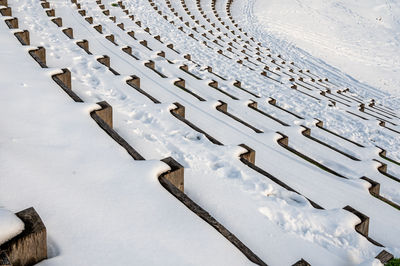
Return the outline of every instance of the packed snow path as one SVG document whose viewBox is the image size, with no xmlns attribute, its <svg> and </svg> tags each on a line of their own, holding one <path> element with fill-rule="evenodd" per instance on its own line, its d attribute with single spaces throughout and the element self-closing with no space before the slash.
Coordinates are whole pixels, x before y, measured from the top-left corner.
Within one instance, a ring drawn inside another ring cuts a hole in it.
<svg viewBox="0 0 400 266">
<path fill-rule="evenodd" d="M 43 2 L 19 0 L 9 3 L 15 17 L 19 17 L 19 28 L 29 30 L 31 43 L 46 48 L 47 65 L 57 68 L 68 68 L 72 74 L 72 89 L 83 101 L 94 103 L 104 99 L 113 107 L 115 130 L 141 154 L 147 159 L 162 159 L 170 155 L 185 167 L 185 193 L 234 233 L 265 262 L 272 265 L 293 264 L 301 258 L 315 265 L 328 261 L 331 265 L 354 264 L 372 260 L 383 248 L 399 256 L 398 238 L 400 231 L 396 224 L 400 217 L 399 152 L 399 113 L 386 105 L 400 101 L 396 98 L 390 99 L 386 93 L 372 91 L 341 73 L 315 63 L 307 67 L 302 61 L 292 63 L 283 56 L 271 52 L 267 45 L 257 42 L 239 27 L 230 13 L 230 1 L 128 1 L 117 3 L 110 1 L 81 1 L 75 5 L 66 1 Z M 342 209 L 348 205 L 369 217 L 369 238 L 353 229 L 360 221 L 358 217 Z M 256 166 L 243 163 L 238 157 L 249 148 L 238 147 L 242 143 L 256 151 Z M 48 263 L 77 255 L 61 252 Z M 202 264 L 194 255 L 185 254 L 179 265 L 188 260 Z M 5 206 L 13 208 L 16 198 L 5 196 Z M 380 183 L 380 195 L 368 189 L 376 182 Z M 2 34 L 12 39 L 12 34 L 3 23 Z M 180 104 L 185 107 L 185 118 L 176 111 Z M 130 230 L 120 227 L 117 232 L 125 235 Z M 73 28 L 73 35 L 67 36 L 65 27 Z M 57 25 L 53 15 L 60 17 L 63 25 Z M 177 251 L 172 256 L 179 260 L 181 252 Z M 94 256 L 99 247 L 94 247 L 90 254 Z M 141 233 L 155 234 L 151 228 Z M 7 188 L 2 195 L 15 192 Z M 306 70 L 317 67 L 319 72 Z M 151 214 L 146 214 L 144 220 L 150 219 Z M 220 264 L 217 257 L 213 264 Z M 213 248 L 204 244 L 206 250 Z M 96 240 L 93 234 L 89 240 Z M 5 176 L 12 179 L 11 173 Z M 73 243 L 63 242 L 67 246 Z"/>
</svg>

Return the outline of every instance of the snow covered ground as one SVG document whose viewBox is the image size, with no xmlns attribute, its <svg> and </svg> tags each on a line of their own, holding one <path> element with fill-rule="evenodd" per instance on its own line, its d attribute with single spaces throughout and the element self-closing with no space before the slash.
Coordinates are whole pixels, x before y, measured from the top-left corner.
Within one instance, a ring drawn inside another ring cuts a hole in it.
<svg viewBox="0 0 400 266">
<path fill-rule="evenodd" d="M 24 224 L 16 215 L 9 211 L 5 209 L 0 207 L 0 245 L 4 243 L 12 238 L 16 236 L 23 231 L 24 227 Z"/>
<path fill-rule="evenodd" d="M 265 29 L 254 16 L 254 9 L 260 2 L 235 0 L 232 9 L 233 16 L 250 35 L 240 33 L 229 19 L 225 9 L 227 0 L 216 1 L 216 11 L 225 23 L 220 22 L 211 7 L 212 0 L 201 0 L 199 9 L 194 1 L 185 1 L 187 9 L 178 1 L 156 1 L 153 8 L 148 0 L 124 0 L 127 13 L 112 0 L 103 0 L 104 7 L 91 0 L 78 1 L 86 14 L 80 16 L 76 5 L 66 0 L 50 0 L 50 6 L 63 21 L 63 27 L 56 26 L 37 0 L 15 0 L 9 3 L 15 17 L 19 17 L 19 28 L 29 30 L 32 47 L 21 46 L 5 23 L 0 22 L 1 50 L 0 72 L 3 76 L 0 101 L 8 115 L 0 117 L 0 123 L 7 126 L 0 133 L 0 204 L 15 212 L 33 205 L 48 228 L 50 257 L 42 265 L 125 265 L 133 263 L 140 265 L 245 265 L 251 263 L 234 246 L 161 187 L 156 176 L 169 169 L 160 159 L 171 156 L 185 167 L 185 193 L 225 226 L 266 263 L 272 265 L 290 265 L 303 258 L 313 265 L 335 265 L 380 264 L 374 257 L 384 249 L 400 257 L 399 229 L 400 211 L 386 202 L 371 195 L 368 190 L 371 184 L 360 178 L 364 176 L 380 183 L 381 196 L 395 204 L 400 204 L 400 137 L 400 99 L 391 92 L 368 86 L 344 72 L 293 45 L 283 46 L 287 41 Z M 147 160 L 134 162 L 88 115 L 102 99 L 113 106 L 115 130 Z M 50 78 L 62 68 L 68 68 L 72 74 L 72 88 L 86 103 L 74 103 Z M 353 229 L 361 219 L 342 208 L 348 205 L 370 217 L 369 236 L 384 246 L 376 245 Z M 173 116 L 170 111 L 176 107 L 176 101 L 185 106 L 187 119 L 212 137 L 214 141 Z M 46 50 L 48 68 L 41 69 L 26 51 L 42 45 Z M 264 171 L 257 171 L 240 161 L 239 155 L 247 151 L 238 144 L 245 144 L 256 151 L 255 165 Z M 132 74 L 140 77 L 141 88 L 152 98 L 125 83 Z M 115 74 L 96 60 L 108 54 Z M 83 38 L 89 41 L 90 55 L 75 44 Z M 277 142 L 284 135 L 289 136 L 289 149 Z M 70 39 L 62 31 L 66 27 L 73 27 L 74 38 Z M 227 104 L 228 114 L 216 109 L 221 100 Z M 144 65 L 150 60 L 154 61 L 158 74 Z M 185 89 L 173 85 L 180 77 L 185 80 Z M 386 150 L 389 160 L 379 155 L 378 146 Z M 303 136 L 304 126 L 311 128 L 311 137 Z M 197 78 L 180 69 L 184 63 Z M 387 165 L 387 173 L 378 170 L 382 161 Z M 324 128 L 317 126 L 315 119 L 324 120 Z M 114 44 L 103 37 L 114 34 Z M 123 50 L 128 46 L 132 48 L 132 57 Z M 264 44 L 261 49 L 249 36 Z M 101 24 L 101 33 L 92 26 Z M 358 109 L 362 102 L 366 107 L 364 111 Z M 324 209 L 313 208 L 312 201 Z M 218 86 L 208 86 L 213 81 L 218 81 Z M 232 85 L 241 80 L 241 88 Z M 104 14 L 103 9 L 110 9 L 110 15 Z M 257 108 L 248 105 L 256 100 Z M 369 107 L 372 97 L 376 104 Z M 108 17 L 115 16 L 116 24 Z M 267 70 L 267 77 L 259 74 Z M 271 97 L 278 101 L 271 105 Z M 386 121 L 384 128 L 379 121 Z"/>
<path fill-rule="evenodd" d="M 323 1 L 313 0 L 300 1 L 286 0 L 252 0 L 254 15 L 265 33 L 286 41 L 289 49 L 293 46 L 303 49 L 310 54 L 343 71 L 356 79 L 373 87 L 389 92 L 394 95 L 400 96 L 400 41 L 399 35 L 400 29 L 400 3 L 395 0 L 370 0 L 356 1 L 334 0 Z"/>
</svg>

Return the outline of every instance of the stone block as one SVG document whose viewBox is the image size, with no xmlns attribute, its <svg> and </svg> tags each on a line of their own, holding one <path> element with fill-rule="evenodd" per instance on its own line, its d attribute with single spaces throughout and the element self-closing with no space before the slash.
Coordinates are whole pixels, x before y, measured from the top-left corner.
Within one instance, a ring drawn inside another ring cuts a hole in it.
<svg viewBox="0 0 400 266">
<path fill-rule="evenodd" d="M 224 101 L 219 101 L 219 105 L 215 107 L 217 108 L 216 109 L 223 112 L 227 112 L 227 103 L 223 102 Z"/>
<path fill-rule="evenodd" d="M 122 51 L 130 55 L 132 55 L 132 48 L 129 46 L 125 46 L 127 47 L 122 47 Z"/>
<path fill-rule="evenodd" d="M 369 225 L 369 217 L 356 210 L 350 206 L 347 205 L 347 206 L 343 208 L 343 209 L 352 213 L 358 217 L 361 221 L 360 223 L 355 226 L 355 230 L 362 235 L 366 237 L 368 237 Z"/>
<path fill-rule="evenodd" d="M 102 25 L 98 24 L 100 25 L 96 25 L 92 27 L 98 32 L 102 34 Z"/>
<path fill-rule="evenodd" d="M 97 58 L 97 60 L 98 62 L 109 68 L 110 66 L 110 57 L 106 55 L 101 56 L 103 57 Z"/>
<path fill-rule="evenodd" d="M 105 36 L 106 39 L 115 44 L 115 39 L 113 34 L 112 34 Z"/>
<path fill-rule="evenodd" d="M 30 49 L 29 53 L 42 68 L 46 68 L 46 51 L 44 47 L 38 47 L 37 49 L 31 50 Z"/>
<path fill-rule="evenodd" d="M 71 28 L 66 28 L 61 31 L 65 34 L 65 35 L 71 39 L 75 38 L 73 36 L 73 29 Z"/>
<path fill-rule="evenodd" d="M 302 125 L 303 129 L 301 133 L 303 134 L 301 135 L 307 136 L 311 136 L 311 129 L 307 127 L 303 126 Z"/>
<path fill-rule="evenodd" d="M 390 253 L 384 250 L 382 250 L 375 258 L 381 261 L 382 264 L 386 264 L 388 262 L 395 257 Z"/>
<path fill-rule="evenodd" d="M 62 27 L 62 18 L 58 17 L 56 18 L 51 19 L 52 22 L 55 23 L 58 27 Z"/>
<path fill-rule="evenodd" d="M 156 35 L 155 37 L 154 35 L 154 39 L 155 39 L 160 42 L 162 42 L 161 39 L 160 35 Z"/>
<path fill-rule="evenodd" d="M 85 19 L 89 24 L 93 24 L 93 17 L 85 17 Z"/>
<path fill-rule="evenodd" d="M 76 43 L 77 45 L 88 53 L 90 53 L 89 48 L 89 42 L 86 40 L 80 40 L 82 41 L 77 41 Z"/>
<path fill-rule="evenodd" d="M 63 71 L 62 73 L 53 75 L 52 77 L 58 79 L 66 88 L 70 90 L 72 89 L 71 78 L 71 72 L 67 69 L 66 68 L 61 70 Z"/>
<path fill-rule="evenodd" d="M 140 88 L 140 78 L 134 75 L 133 75 L 125 82 L 131 86 L 138 88 Z"/>
<path fill-rule="evenodd" d="M 6 8 L 2 7 L 4 8 L 0 8 L 0 14 L 3 16 L 12 16 L 12 11 L 10 7 L 4 7 Z"/>
<path fill-rule="evenodd" d="M 179 67 L 179 68 L 184 71 L 187 72 L 189 71 L 188 65 L 185 64 Z"/>
<path fill-rule="evenodd" d="M 213 88 L 218 88 L 218 82 L 214 80 L 212 81 L 208 84 L 208 85 Z"/>
<path fill-rule="evenodd" d="M 232 84 L 236 87 L 241 87 L 241 82 L 237 80 Z"/>
<path fill-rule="evenodd" d="M 113 128 L 113 114 L 111 105 L 110 105 L 105 101 L 101 101 L 103 102 L 99 102 L 96 104 L 100 105 L 101 109 L 97 110 L 94 111 L 96 115 L 102 119 L 110 128 Z"/>
<path fill-rule="evenodd" d="M 33 265 L 47 258 L 47 239 L 46 228 L 34 208 L 29 208 L 15 214 L 23 221 L 25 228 L 22 233 L 0 246 L 0 253 L 5 252 L 11 265 Z"/>
<path fill-rule="evenodd" d="M 82 16 L 86 16 L 86 10 L 78 10 L 78 13 Z"/>
<path fill-rule="evenodd" d="M 185 80 L 181 78 L 180 79 L 174 82 L 175 87 L 176 86 L 185 88 Z"/>
<path fill-rule="evenodd" d="M 164 51 L 160 51 L 160 52 L 156 54 L 159 56 L 165 58 L 166 55 Z"/>
<path fill-rule="evenodd" d="M 380 194 L 380 185 L 379 183 L 368 178 L 364 176 L 362 177 L 361 178 L 361 179 L 366 181 L 371 184 L 371 187 L 369 189 L 370 194 L 374 195 L 375 196 L 379 196 Z"/>
<path fill-rule="evenodd" d="M 14 34 L 23 46 L 24 45 L 30 45 L 30 40 L 29 31 L 25 30 L 18 32 L 14 33 Z"/>
<path fill-rule="evenodd" d="M 129 31 L 127 34 L 133 38 L 136 39 L 135 36 L 135 35 L 134 31 Z"/>
<path fill-rule="evenodd" d="M 0 252 L 0 266 L 12 266 L 12 265 L 6 253 L 4 252 Z"/>
<path fill-rule="evenodd" d="M 287 147 L 289 144 L 289 140 L 288 136 L 284 135 L 283 133 L 277 132 L 277 133 L 281 135 L 281 138 L 280 138 L 276 141 L 281 145 L 285 147 Z"/>
<path fill-rule="evenodd" d="M 378 168 L 378 171 L 382 173 L 387 173 L 387 164 L 385 164 L 377 160 L 374 160 L 380 163 L 381 164 Z"/>
<path fill-rule="evenodd" d="M 239 146 L 244 148 L 248 151 L 247 152 L 240 155 L 240 159 L 241 158 L 251 163 L 251 164 L 255 164 L 255 155 L 256 155 L 255 151 L 246 145 L 244 144 L 240 144 Z"/>
<path fill-rule="evenodd" d="M 6 19 L 5 22 L 10 29 L 17 29 L 19 27 L 18 24 L 18 19 L 16 18 L 9 18 L 11 19 Z"/>
<path fill-rule="evenodd" d="M 154 70 L 155 69 L 155 65 L 154 61 L 150 60 L 151 61 L 146 62 L 144 65 L 149 68 Z"/>
<path fill-rule="evenodd" d="M 162 160 L 160 160 L 170 166 L 171 170 L 161 175 L 161 178 L 164 178 L 177 188 L 182 192 L 184 192 L 184 169 L 182 165 L 181 165 L 171 157 L 169 157 Z"/>
<path fill-rule="evenodd" d="M 146 40 L 143 40 L 139 42 L 141 45 L 147 48 L 148 48 L 148 44 Z"/>
<path fill-rule="evenodd" d="M 171 110 L 171 112 L 182 117 L 183 118 L 185 118 L 185 107 L 179 103 L 177 102 L 176 102 L 173 104 L 177 107 L 175 109 Z"/>
<path fill-rule="evenodd" d="M 247 105 L 250 107 L 254 109 L 257 109 L 258 107 L 258 103 L 254 101 L 252 101 Z"/>
<path fill-rule="evenodd" d="M 41 3 L 42 8 L 46 9 L 50 8 L 50 4 L 48 2 L 44 1 L 42 2 Z"/>
</svg>

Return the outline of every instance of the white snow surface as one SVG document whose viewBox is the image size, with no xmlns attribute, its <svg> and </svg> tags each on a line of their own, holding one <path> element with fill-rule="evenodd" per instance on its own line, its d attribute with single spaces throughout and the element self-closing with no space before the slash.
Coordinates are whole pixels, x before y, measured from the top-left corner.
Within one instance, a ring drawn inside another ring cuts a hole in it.
<svg viewBox="0 0 400 266">
<path fill-rule="evenodd" d="M 288 42 L 287 46 L 294 46 L 303 49 L 310 54 L 325 61 L 326 63 L 336 67 L 362 82 L 372 86 L 389 92 L 395 95 L 400 96 L 400 18 L 400 2 L 395 0 L 359 0 L 355 1 L 337 0 L 328 0 L 324 1 L 314 0 L 252 0 L 254 15 L 265 33 Z"/>
<path fill-rule="evenodd" d="M 214 22 L 225 33 L 218 42 L 226 49 L 234 37 L 213 15 L 210 0 L 202 0 L 201 5 L 211 21 L 202 17 L 194 1 L 186 1 L 187 6 L 205 28 L 191 29 L 196 25 L 178 1 L 171 1 L 172 7 L 191 23 L 189 27 L 177 18 L 164 1 L 155 1 L 156 5 L 175 25 L 166 20 L 153 9 L 147 0 L 124 0 L 126 7 L 143 26 L 138 26 L 111 0 L 102 1 L 119 23 L 124 22 L 125 31 L 116 26 L 92 0 L 80 0 L 82 7 L 95 22 L 89 25 L 69 0 L 50 0 L 50 5 L 63 20 L 63 27 L 73 27 L 74 39 L 69 39 L 50 19 L 36 0 L 15 0 L 9 3 L 21 29 L 29 29 L 32 47 L 22 47 L 4 23 L 0 21 L 0 73 L 6 77 L 1 80 L 0 102 L 7 113 L 0 120 L 4 128 L 0 132 L 0 204 L 15 212 L 33 205 L 47 226 L 49 240 L 49 259 L 39 264 L 44 265 L 242 265 L 252 264 L 235 247 L 166 191 L 158 182 L 157 175 L 169 169 L 160 159 L 171 156 L 185 167 L 185 193 L 212 215 L 269 265 L 290 265 L 303 258 L 313 265 L 380 265 L 374 258 L 383 248 L 400 257 L 399 229 L 400 211 L 370 195 L 368 189 L 370 185 L 359 177 L 366 176 L 381 184 L 381 196 L 400 204 L 400 184 L 377 171 L 381 159 L 377 146 L 384 148 L 390 158 L 400 161 L 400 134 L 379 126 L 377 118 L 358 110 L 358 101 L 339 104 L 343 97 L 335 93 L 338 89 L 351 88 L 351 97 L 358 97 L 366 104 L 374 97 L 378 106 L 389 106 L 393 115 L 388 118 L 381 111 L 378 119 L 388 119 L 390 128 L 399 131 L 400 98 L 392 90 L 366 85 L 355 74 L 305 51 L 265 28 L 254 16 L 255 0 L 233 1 L 233 15 L 243 28 L 272 51 L 271 58 L 279 61 L 278 53 L 299 66 L 294 75 L 303 76 L 298 69 L 306 69 L 337 84 L 322 83 L 317 89 L 290 89 L 290 80 L 282 72 L 289 73 L 289 66 L 283 66 L 276 83 L 259 74 L 266 66 L 255 60 L 255 49 L 248 50 L 253 56 L 248 63 L 256 71 L 235 62 L 244 55 L 234 55 L 245 49 L 243 40 L 234 45 L 234 52 L 226 52 L 233 60 L 216 53 L 222 47 L 210 41 L 216 37 L 208 33 Z M 113 106 L 115 130 L 145 157 L 146 161 L 133 161 L 88 115 L 102 99 Z M 243 143 L 256 150 L 256 165 L 298 191 L 301 195 L 291 192 L 243 164 L 238 156 L 246 150 L 238 145 Z M 74 103 L 51 79 L 51 75 L 66 67 L 72 72 L 72 88 L 86 103 Z M 185 106 L 187 119 L 225 145 L 218 146 L 169 114 L 176 101 Z M 370 217 L 369 236 L 386 247 L 377 247 L 353 229 L 361 219 L 343 209 L 347 204 Z M 342 175 L 347 179 L 327 172 L 286 150 L 277 143 L 279 132 L 289 137 L 289 145 Z M 48 69 L 41 69 L 27 53 L 38 45 L 46 48 Z M 125 83 L 130 74 L 140 76 L 141 88 L 161 102 L 157 105 Z M 359 159 L 354 160 L 302 136 L 302 126 L 310 127 L 314 137 Z M 228 111 L 260 130 L 259 133 L 216 110 L 219 99 L 228 104 Z M 180 77 L 185 79 L 186 87 L 206 100 L 202 102 L 172 84 Z M 251 99 L 257 101 L 259 109 L 285 122 L 285 126 L 247 107 Z M 322 85 L 330 88 L 338 102 L 335 107 L 319 94 Z M 95 60 L 102 55 L 111 56 L 111 66 L 121 75 L 115 75 Z M 324 120 L 324 127 L 363 146 L 358 146 L 315 126 L 315 117 Z M 217 0 L 216 8 L 231 27 L 225 9 L 226 0 Z M 400 177 L 400 165 L 385 160 L 390 174 Z M 156 68 L 167 77 L 163 78 L 143 65 L 150 59 L 156 63 Z M 75 42 L 87 38 L 91 56 L 79 48 Z M 221 90 L 234 96 L 237 100 L 208 86 L 211 80 L 217 80 Z M 201 80 L 196 79 L 178 68 L 185 63 Z M 275 65 L 267 60 L 268 49 L 262 48 L 263 62 L 272 69 Z M 270 97 L 276 98 L 278 106 L 298 115 L 293 115 L 268 103 Z M 253 96 L 231 85 L 237 79 Z M 134 59 L 120 49 L 126 45 L 131 45 Z M 104 35 L 113 33 L 117 45 L 105 40 Z M 305 197 L 321 205 L 325 210 L 314 209 Z M 92 28 L 96 24 L 102 24 L 103 36 Z M 195 65 L 182 56 L 190 52 Z M 208 65 L 222 78 L 204 70 Z M 139 44 L 140 40 L 147 40 L 150 50 Z M 134 30 L 137 41 L 125 33 Z M 156 55 L 160 50 L 165 51 L 165 59 Z M 178 53 L 166 47 L 171 42 Z M 160 34 L 163 44 L 153 38 Z M 201 42 L 188 37 L 190 32 Z M 152 35 L 143 30 L 148 26 Z M 269 10 L 267 4 L 259 10 Z"/>
<path fill-rule="evenodd" d="M 0 245 L 6 242 L 21 233 L 24 229 L 24 224 L 15 214 L 10 211 L 0 207 Z"/>
</svg>

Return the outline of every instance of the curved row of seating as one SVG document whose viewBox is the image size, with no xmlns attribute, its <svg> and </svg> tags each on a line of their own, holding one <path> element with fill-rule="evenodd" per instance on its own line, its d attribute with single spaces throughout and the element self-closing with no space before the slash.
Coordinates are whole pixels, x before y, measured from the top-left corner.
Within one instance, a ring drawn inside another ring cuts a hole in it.
<svg viewBox="0 0 400 266">
<path fill-rule="evenodd" d="M 396 133 L 398 118 L 395 113 L 371 102 L 367 108 L 363 101 L 347 95 L 348 89 L 342 90 L 328 80 L 320 78 L 309 71 L 296 68 L 293 62 L 288 63 L 279 55 L 274 55 L 237 26 L 230 13 L 231 2 L 225 7 L 231 21 L 223 19 L 216 8 L 216 1 L 177 2 L 147 1 L 150 7 L 164 22 L 176 28 L 180 39 L 174 40 L 169 34 L 161 35 L 153 25 L 139 19 L 129 2 L 95 2 L 73 0 L 74 6 L 67 6 L 45 1 L 40 3 L 49 19 L 69 38 L 65 45 L 73 44 L 83 49 L 85 53 L 80 55 L 102 72 L 87 72 L 95 77 L 104 89 L 96 90 L 95 86 L 85 85 L 85 73 L 79 73 L 78 65 L 70 59 L 68 67 L 53 76 L 53 80 L 76 102 L 91 101 L 95 98 L 105 97 L 113 106 L 120 132 L 113 131 L 111 106 L 105 102 L 99 102 L 100 109 L 91 114 L 95 121 L 136 160 L 161 157 L 164 152 L 156 152 L 146 147 L 147 142 L 140 143 L 140 136 L 131 136 L 132 126 L 124 122 L 127 117 L 124 110 L 127 104 L 140 110 L 140 104 L 153 107 L 152 118 L 165 111 L 170 115 L 159 115 L 159 120 L 164 120 L 175 128 L 183 123 L 192 131 L 205 136 L 210 143 L 200 147 L 210 156 L 216 153 L 210 150 L 215 145 L 221 149 L 242 143 L 240 160 L 253 177 L 260 175 L 285 190 L 301 195 L 316 209 L 322 211 L 339 206 L 360 218 L 361 222 L 354 229 L 376 246 L 385 246 L 387 239 L 375 230 L 383 225 L 375 210 L 367 210 L 366 205 L 380 206 L 391 217 L 398 217 L 399 204 L 385 197 L 387 188 L 400 185 L 397 177 L 387 172 L 387 165 L 378 160 L 377 155 L 386 160 L 391 167 L 399 167 L 398 162 L 386 156 L 384 149 L 368 150 L 362 145 L 325 128 L 321 119 L 315 120 L 312 128 L 298 125 L 296 121 L 305 121 L 302 115 L 287 107 L 287 99 L 283 99 L 281 106 L 273 97 L 267 98 L 250 84 L 245 86 L 238 78 L 221 69 L 227 64 L 238 65 L 245 74 L 250 73 L 259 84 L 271 82 L 281 89 L 291 87 L 293 96 L 298 95 L 319 106 L 329 103 L 358 119 L 365 120 L 377 119 L 390 131 Z M 179 163 L 171 159 L 161 159 L 176 171 L 161 176 L 160 183 L 189 208 L 210 224 L 237 247 L 253 262 L 263 265 L 268 257 L 264 254 L 257 256 L 250 250 L 257 247 L 250 241 L 249 249 L 211 216 L 220 217 L 225 220 L 224 216 L 211 210 L 209 215 L 200 206 L 207 201 L 201 197 L 199 205 L 190 200 L 183 192 L 183 171 Z M 353 190 L 351 183 L 343 184 L 349 195 L 339 202 L 334 202 L 337 192 L 327 192 L 327 196 L 318 195 L 310 190 L 317 180 L 326 181 L 333 185 L 342 184 L 341 179 L 358 180 L 360 185 L 368 184 L 366 191 Z M 276 162 L 285 157 L 314 178 L 310 184 L 295 181 L 290 175 L 294 173 L 289 171 L 282 174 Z M 29 52 L 42 68 L 47 66 L 46 53 L 42 46 Z M 75 8 L 76 17 L 54 17 L 59 9 L 64 13 Z M 174 139 L 160 133 L 157 137 L 168 147 L 172 146 Z M 379 243 L 368 235 L 369 215 L 373 223 L 375 236 L 379 237 Z M 79 20 L 82 27 L 75 29 L 62 27 L 63 23 Z M 199 57 L 202 52 L 216 57 L 215 64 L 211 64 Z M 185 148 L 177 148 L 172 153 L 180 152 L 186 157 L 192 153 Z M 383 250 L 378 257 L 383 263 L 391 257 Z M 194 43 L 185 50 L 179 44 L 183 40 Z M 25 33 L 17 35 L 27 45 L 29 36 Z M 351 199 L 353 193 L 364 200 L 361 204 Z M 353 166 L 369 168 L 373 163 L 373 169 L 352 170 Z M 110 93 L 111 86 L 119 86 L 114 93 Z M 257 166 L 255 162 L 255 152 L 259 153 Z M 72 84 L 78 84 L 77 90 L 72 91 Z M 146 125 L 136 125 L 145 131 Z M 232 232 L 243 233 L 237 227 Z M 64 55 L 63 62 L 68 61 L 68 55 Z M 236 162 L 230 162 L 231 166 L 238 167 Z M 276 161 L 271 158 L 281 153 Z M 7 24 L 16 24 L 12 18 Z M 352 207 L 362 208 L 362 213 Z M 395 128 L 386 127 L 387 123 Z M 55 63 L 59 62 L 50 58 Z"/>
</svg>

